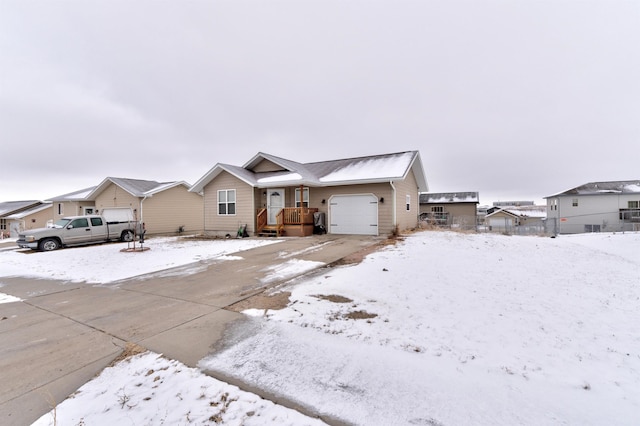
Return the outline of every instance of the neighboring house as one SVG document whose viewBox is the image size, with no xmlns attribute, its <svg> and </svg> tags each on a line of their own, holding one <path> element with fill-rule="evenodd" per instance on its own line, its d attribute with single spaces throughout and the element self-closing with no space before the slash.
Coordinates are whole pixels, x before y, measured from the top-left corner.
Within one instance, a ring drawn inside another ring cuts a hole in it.
<svg viewBox="0 0 640 426">
<path fill-rule="evenodd" d="M 17 238 L 19 233 L 26 224 L 26 221 L 29 221 L 34 218 L 37 220 L 43 215 L 47 213 L 41 213 L 47 209 L 35 211 L 33 211 L 44 204 L 40 201 L 34 200 L 28 200 L 26 201 L 18 201 L 0 202 L 0 232 L 4 238 L 5 237 Z M 30 211 L 37 216 L 31 217 L 28 214 L 22 218 L 18 216 L 24 212 L 29 212 Z M 51 207 L 50 203 L 47 207 Z"/>
<path fill-rule="evenodd" d="M 173 182 L 161 183 L 154 181 L 110 177 L 106 177 L 99 185 L 51 198 L 53 205 L 53 222 L 65 216 L 70 216 L 92 214 L 100 214 L 103 209 L 123 208 L 133 212 L 135 220 L 139 220 L 145 223 L 147 235 L 172 234 L 183 232 L 202 232 L 203 226 L 203 201 L 200 195 L 189 192 L 189 185 L 185 182 Z"/>
<path fill-rule="evenodd" d="M 46 227 L 48 222 L 51 221 L 53 207 L 51 203 L 43 203 L 41 204 L 11 215 L 6 217 L 11 231 L 10 236 L 12 238 L 17 238 L 18 234 L 27 230 Z"/>
<path fill-rule="evenodd" d="M 159 183 L 161 182 L 124 178 L 108 177 L 86 195 L 86 200 L 92 200 L 95 208 L 94 214 L 100 214 L 103 209 L 124 208 L 133 210 L 135 220 L 139 220 L 145 224 L 147 235 L 172 234 L 185 232 L 200 233 L 203 229 L 203 199 L 201 195 L 189 191 L 190 185 L 182 181 Z"/>
<path fill-rule="evenodd" d="M 428 189 L 418 150 L 381 155 L 310 163 L 300 163 L 260 152 L 242 166 L 217 164 L 192 186 L 191 191 L 203 194 L 205 206 L 205 233 L 213 235 L 235 235 L 240 226 L 247 225 L 247 233 L 257 235 L 272 234 L 276 235 L 303 236 L 324 231 L 333 234 L 387 235 L 417 226 L 419 210 L 419 193 Z"/>
<path fill-rule="evenodd" d="M 567 234 L 590 232 L 607 232 L 631 230 L 640 230 L 640 179 L 636 180 L 624 181 L 591 182 L 545 198 L 547 202 L 547 217 L 549 221 L 553 221 L 556 234 Z"/>
<path fill-rule="evenodd" d="M 51 198 L 47 201 L 53 202 L 53 212 L 52 221 L 56 221 L 64 216 L 82 215 L 95 214 L 95 201 L 86 198 L 96 187 L 90 187 L 81 190 Z"/>
<path fill-rule="evenodd" d="M 485 226 L 488 226 L 489 230 L 495 232 L 500 232 L 526 234 L 533 234 L 537 233 L 542 234 L 547 231 L 545 226 L 546 210 L 544 206 L 536 206 L 532 204 L 519 207 L 496 207 L 489 212 L 485 217 Z"/>
<path fill-rule="evenodd" d="M 420 219 L 434 225 L 457 227 L 465 229 L 475 229 L 477 222 L 477 206 L 479 202 L 479 196 L 478 192 L 456 192 L 454 193 L 424 193 L 420 194 Z"/>
</svg>

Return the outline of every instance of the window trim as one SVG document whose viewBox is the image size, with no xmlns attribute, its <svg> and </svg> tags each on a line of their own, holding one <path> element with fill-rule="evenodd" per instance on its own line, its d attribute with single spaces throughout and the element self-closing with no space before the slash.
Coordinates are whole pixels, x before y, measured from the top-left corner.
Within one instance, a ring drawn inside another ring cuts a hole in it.
<svg viewBox="0 0 640 426">
<path fill-rule="evenodd" d="M 235 216 L 237 213 L 237 193 L 236 189 L 221 189 L 217 191 L 217 216 Z M 233 201 L 229 201 L 229 194 L 233 193 Z M 229 207 L 233 204 L 233 213 L 229 213 Z M 224 193 L 224 201 L 221 201 L 221 194 Z M 224 213 L 221 213 L 221 206 L 224 206 Z"/>
<path fill-rule="evenodd" d="M 309 200 L 310 194 L 309 187 L 303 187 L 302 204 L 300 201 L 300 188 L 296 188 L 295 191 L 294 201 L 295 205 L 296 208 L 303 207 L 308 208 L 309 206 Z"/>
</svg>

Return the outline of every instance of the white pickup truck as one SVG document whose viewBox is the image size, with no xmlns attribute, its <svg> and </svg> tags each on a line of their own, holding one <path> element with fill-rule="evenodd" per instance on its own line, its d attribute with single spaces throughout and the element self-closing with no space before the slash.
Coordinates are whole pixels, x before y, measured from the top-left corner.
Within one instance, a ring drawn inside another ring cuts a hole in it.
<svg viewBox="0 0 640 426">
<path fill-rule="evenodd" d="M 29 230 L 19 234 L 17 244 L 20 248 L 29 248 L 33 250 L 49 251 L 68 246 L 101 243 L 114 240 L 127 241 L 133 241 L 136 223 L 132 221 L 107 221 L 103 216 L 95 215 L 73 216 L 61 218 L 50 227 Z"/>
</svg>

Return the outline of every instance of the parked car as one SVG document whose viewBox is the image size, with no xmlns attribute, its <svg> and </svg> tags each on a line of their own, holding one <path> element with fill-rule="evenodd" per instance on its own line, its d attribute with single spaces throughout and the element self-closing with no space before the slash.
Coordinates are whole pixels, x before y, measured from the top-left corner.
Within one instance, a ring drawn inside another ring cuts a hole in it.
<svg viewBox="0 0 640 426">
<path fill-rule="evenodd" d="M 86 216 L 73 216 L 61 218 L 50 227 L 28 230 L 18 236 L 17 245 L 22 248 L 29 248 L 33 250 L 50 251 L 69 246 L 101 243 L 115 240 L 124 241 L 133 241 L 135 234 L 135 221 L 125 221 L 109 222 L 101 215 L 88 215 Z"/>
</svg>

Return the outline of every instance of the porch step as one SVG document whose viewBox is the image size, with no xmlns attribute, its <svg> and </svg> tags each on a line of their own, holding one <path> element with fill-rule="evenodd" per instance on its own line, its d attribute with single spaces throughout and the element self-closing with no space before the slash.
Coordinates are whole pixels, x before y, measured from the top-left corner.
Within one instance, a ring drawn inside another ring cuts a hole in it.
<svg viewBox="0 0 640 426">
<path fill-rule="evenodd" d="M 278 227 L 274 226 L 265 226 L 258 234 L 259 237 L 278 237 L 284 234 L 284 229 L 280 229 L 280 234 L 278 231 Z"/>
</svg>

